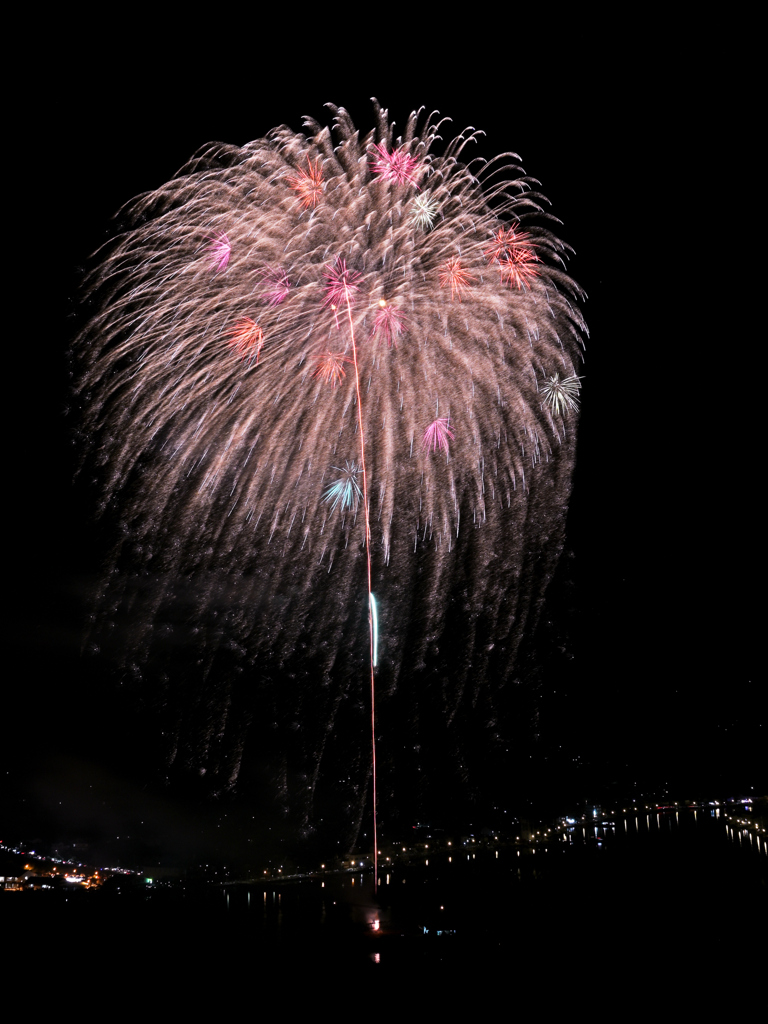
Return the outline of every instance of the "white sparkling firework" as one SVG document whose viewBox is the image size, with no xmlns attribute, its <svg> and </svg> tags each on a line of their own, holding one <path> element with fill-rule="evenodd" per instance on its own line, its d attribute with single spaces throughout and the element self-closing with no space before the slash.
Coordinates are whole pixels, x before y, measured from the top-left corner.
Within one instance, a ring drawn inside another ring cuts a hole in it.
<svg viewBox="0 0 768 1024">
<path fill-rule="evenodd" d="M 581 389 L 580 378 L 574 375 L 561 379 L 557 372 L 550 377 L 546 378 L 541 388 L 541 393 L 549 406 L 557 415 L 566 416 L 569 410 L 574 411 L 578 410 L 579 404 L 578 397 Z"/>
<path fill-rule="evenodd" d="M 412 202 L 412 213 L 413 223 L 422 230 L 427 231 L 433 227 L 438 210 L 438 204 L 428 191 L 420 195 L 415 197 Z"/>
</svg>

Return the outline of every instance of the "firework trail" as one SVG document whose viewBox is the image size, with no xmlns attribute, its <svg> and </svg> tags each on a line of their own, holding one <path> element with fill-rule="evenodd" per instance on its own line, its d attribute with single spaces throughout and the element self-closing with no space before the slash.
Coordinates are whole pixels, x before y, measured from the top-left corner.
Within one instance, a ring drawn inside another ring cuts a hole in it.
<svg viewBox="0 0 768 1024">
<path fill-rule="evenodd" d="M 343 109 L 334 108 L 333 129 L 306 120 L 306 136 L 283 127 L 246 146 L 206 146 L 164 187 L 140 197 L 122 212 L 126 228 L 102 254 L 88 285 L 96 311 L 81 339 L 81 393 L 88 398 L 86 432 L 105 508 L 115 510 L 121 533 L 101 599 L 103 620 L 127 622 L 126 658 L 163 718 L 170 762 L 209 776 L 215 791 L 230 788 L 252 763 L 266 767 L 277 803 L 310 831 L 338 805 L 346 835 L 359 831 L 366 786 L 367 553 L 379 614 L 378 735 L 383 737 L 385 799 L 393 803 L 409 776 L 453 766 L 460 784 L 472 785 L 468 736 L 496 737 L 520 640 L 531 630 L 560 552 L 573 463 L 581 338 L 580 292 L 563 270 L 566 248 L 551 231 L 543 200 L 512 154 L 468 165 L 461 158 L 476 132 L 463 132 L 435 154 L 441 122 L 412 113 L 401 137 L 376 103 L 377 128 L 362 139 Z M 371 538 L 366 549 L 363 507 L 366 482 Z"/>
</svg>

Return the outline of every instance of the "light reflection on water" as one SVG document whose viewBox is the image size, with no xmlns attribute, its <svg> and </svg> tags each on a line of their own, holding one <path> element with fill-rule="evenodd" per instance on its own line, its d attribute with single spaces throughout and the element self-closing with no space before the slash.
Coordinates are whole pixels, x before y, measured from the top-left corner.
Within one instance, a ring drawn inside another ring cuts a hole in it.
<svg viewBox="0 0 768 1024">
<path fill-rule="evenodd" d="M 190 949 L 206 941 L 206 955 L 222 958 L 228 971 L 235 956 L 247 975 L 264 961 L 282 957 L 297 966 L 357 960 L 376 970 L 396 961 L 454 958 L 459 965 L 493 962 L 504 970 L 514 965 L 514 981 L 527 984 L 535 969 L 577 965 L 582 979 L 597 968 L 604 978 L 613 970 L 637 973 L 639 966 L 680 962 L 681 949 L 701 963 L 754 944 L 754 921 L 767 918 L 768 860 L 765 841 L 741 812 L 673 809 L 667 812 L 629 813 L 623 822 L 581 821 L 552 832 L 549 843 L 537 847 L 478 841 L 467 855 L 453 857 L 454 848 L 430 844 L 428 858 L 421 848 L 386 865 L 378 893 L 373 894 L 372 875 L 355 868 L 353 873 L 243 883 L 207 890 L 216 901 L 212 912 L 192 900 L 171 904 L 161 926 L 145 928 L 142 935 L 166 948 L 169 934 Z M 120 906 L 103 903 L 106 922 L 118 936 L 136 934 L 122 924 Z M 454 977 L 481 977 L 467 972 Z"/>
<path fill-rule="evenodd" d="M 431 848 L 428 855 L 391 862 L 375 895 L 370 873 L 334 874 L 286 881 L 229 887 L 227 902 L 235 916 L 239 913 L 254 942 L 269 943 L 293 939 L 322 944 L 335 935 L 355 935 L 358 942 L 381 942 L 365 952 L 369 962 L 387 964 L 392 937 L 445 942 L 497 934 L 502 945 L 520 922 L 555 920 L 565 906 L 577 930 L 598 927 L 590 917 L 596 907 L 613 907 L 620 918 L 610 924 L 615 929 L 655 905 L 660 923 L 670 906 L 675 906 L 675 920 L 689 923 L 675 926 L 703 930 L 701 915 L 727 902 L 723 897 L 737 875 L 751 893 L 749 865 L 759 865 L 754 877 L 766 876 L 766 845 L 746 827 L 724 820 L 717 808 L 709 814 L 678 809 L 624 817 L 624 824 L 604 821 L 574 824 L 539 846 L 494 845 L 454 860 L 449 849 Z M 257 916 L 248 912 L 257 900 L 261 889 L 263 914 Z"/>
</svg>

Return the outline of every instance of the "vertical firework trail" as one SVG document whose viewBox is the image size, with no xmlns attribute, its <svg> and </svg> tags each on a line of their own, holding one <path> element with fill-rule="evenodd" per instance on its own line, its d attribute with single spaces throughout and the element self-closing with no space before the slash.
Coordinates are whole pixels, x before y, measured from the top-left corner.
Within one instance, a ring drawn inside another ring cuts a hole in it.
<svg viewBox="0 0 768 1024">
<path fill-rule="evenodd" d="M 371 540 L 366 466 L 365 461 L 365 446 L 359 371 L 356 342 L 349 298 L 348 293 L 345 297 L 350 329 L 350 334 L 355 372 L 356 397 L 360 435 L 361 473 L 363 484 L 363 501 L 368 592 L 368 607 L 370 650 L 370 692 L 371 738 L 372 799 L 374 854 L 374 891 L 377 887 L 378 875 L 378 832 L 377 809 L 376 752 L 375 717 L 375 679 L 374 632 L 371 557 Z"/>
<path fill-rule="evenodd" d="M 128 679 L 158 716 L 169 772 L 196 773 L 218 794 L 238 784 L 267 793 L 304 836 L 318 829 L 352 843 L 359 834 L 371 782 L 377 827 L 376 745 L 380 755 L 378 798 L 392 817 L 476 795 L 486 765 L 515 741 L 514 667 L 521 642 L 535 627 L 544 594 L 560 555 L 574 458 L 583 321 L 577 305 L 582 295 L 563 270 L 566 248 L 551 231 L 545 201 L 511 155 L 465 164 L 462 151 L 478 134 L 468 129 L 433 154 L 442 122 L 413 113 L 399 139 L 385 111 L 375 104 L 377 128 L 361 139 L 344 109 L 335 108 L 332 130 L 307 120 L 307 136 L 282 127 L 243 148 L 215 143 L 203 148 L 168 184 L 135 200 L 121 213 L 122 227 L 88 280 L 93 314 L 79 341 L 87 459 L 119 535 L 100 597 L 97 642 L 121 656 Z M 374 590 L 380 598 L 381 654 L 374 694 Z M 362 603 L 367 584 L 368 656 L 361 658 Z M 365 717 L 369 717 L 373 758 L 361 759 Z M 363 700 L 358 680 L 370 670 L 370 701 Z"/>
</svg>

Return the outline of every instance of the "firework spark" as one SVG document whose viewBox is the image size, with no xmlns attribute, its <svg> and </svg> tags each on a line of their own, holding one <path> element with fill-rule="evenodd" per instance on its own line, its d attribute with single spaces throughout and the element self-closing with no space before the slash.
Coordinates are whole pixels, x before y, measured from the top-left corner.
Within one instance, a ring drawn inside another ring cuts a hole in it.
<svg viewBox="0 0 768 1024">
<path fill-rule="evenodd" d="M 287 273 L 282 268 L 276 267 L 267 267 L 262 270 L 261 274 L 264 285 L 263 295 L 269 305 L 275 306 L 281 304 L 288 296 L 291 286 Z"/>
<path fill-rule="evenodd" d="M 490 247 L 485 250 L 484 254 L 488 264 L 499 264 L 501 281 L 507 280 L 510 286 L 516 285 L 519 290 L 529 285 L 532 278 L 536 276 L 536 269 L 533 264 L 540 262 L 535 252 L 535 245 L 529 242 L 530 234 L 513 227 L 507 229 L 499 228 Z"/>
<path fill-rule="evenodd" d="M 545 401 L 554 412 L 562 416 L 566 416 L 569 410 L 574 411 L 578 410 L 579 405 L 578 396 L 581 388 L 579 376 L 571 376 L 561 380 L 559 373 L 555 374 L 545 380 L 541 388 L 541 392 Z"/>
<path fill-rule="evenodd" d="M 317 361 L 317 366 L 313 376 L 319 378 L 324 382 L 336 386 L 340 384 L 346 375 L 344 368 L 344 363 L 352 363 L 351 359 L 342 353 L 334 353 L 329 351 L 320 356 Z"/>
<path fill-rule="evenodd" d="M 411 184 L 418 188 L 417 175 L 420 169 L 419 161 L 401 148 L 388 151 L 385 145 L 377 144 L 372 147 L 375 154 L 371 162 L 372 173 L 381 180 L 398 184 Z"/>
<path fill-rule="evenodd" d="M 510 286 L 516 285 L 519 290 L 530 285 L 531 280 L 536 276 L 537 270 L 534 264 L 538 263 L 539 259 L 531 249 L 517 249 L 499 262 L 502 281 L 507 280 Z"/>
<path fill-rule="evenodd" d="M 450 429 L 448 417 L 438 417 L 425 429 L 422 439 L 422 445 L 425 451 L 443 451 L 447 453 L 449 449 L 449 442 L 455 439 L 455 436 Z"/>
<path fill-rule="evenodd" d="M 241 358 L 255 359 L 258 365 L 260 352 L 264 344 L 263 332 L 257 323 L 248 317 L 242 317 L 236 323 L 230 332 L 229 343 Z"/>
<path fill-rule="evenodd" d="M 579 290 L 562 270 L 567 250 L 549 231 L 535 183 L 505 154 L 501 164 L 464 163 L 471 130 L 442 145 L 436 119 L 412 115 L 398 139 L 386 112 L 376 107 L 376 130 L 360 136 L 345 111 L 335 108 L 333 129 L 308 120 L 305 135 L 281 128 L 243 147 L 215 144 L 202 150 L 169 184 L 141 197 L 125 212 L 134 225 L 114 240 L 92 276 L 90 296 L 96 312 L 80 340 L 80 395 L 90 396 L 84 430 L 106 507 L 122 509 L 103 615 L 106 624 L 126 608 L 125 665 L 136 679 L 158 666 L 153 693 L 176 717 L 165 720 L 169 764 L 189 766 L 221 792 L 235 785 L 243 762 L 257 765 L 248 778 L 274 778 L 274 802 L 302 829 L 324 824 L 354 841 L 367 803 L 366 752 L 338 738 L 363 733 L 369 702 L 359 697 L 370 593 L 376 591 L 380 612 L 379 677 L 383 698 L 376 729 L 395 735 L 400 721 L 430 721 L 430 748 L 450 750 L 440 778 L 451 778 L 457 750 L 471 779 L 471 737 L 495 720 L 525 629 L 532 629 L 562 544 L 574 453 L 576 386 L 583 336 Z M 384 772 L 390 808 L 412 788 L 412 778 L 429 770 L 411 753 L 384 745 Z M 439 403 L 451 411 L 426 428 L 423 412 Z M 151 575 L 152 597 L 131 588 Z M 417 178 L 427 205 L 413 204 Z M 536 573 L 521 572 L 534 550 Z M 178 665 L 179 650 L 189 650 L 189 664 Z M 216 690 L 216 665 L 227 679 Z M 486 271 L 490 259 L 505 279 Z"/>
<path fill-rule="evenodd" d="M 372 334 L 373 338 L 380 337 L 385 339 L 389 347 L 397 346 L 397 340 L 407 331 L 407 320 L 404 314 L 392 306 L 387 304 L 382 298 L 379 303 L 380 307 L 375 316 Z"/>
<path fill-rule="evenodd" d="M 357 509 L 358 502 L 363 497 L 363 493 L 356 479 L 361 471 L 355 461 L 346 461 L 343 469 L 339 467 L 331 467 L 341 475 L 327 487 L 323 494 L 323 500 L 331 504 L 331 512 L 338 507 L 343 511 L 350 509 Z"/>
<path fill-rule="evenodd" d="M 288 177 L 288 181 L 291 187 L 297 192 L 303 206 L 307 208 L 316 206 L 322 197 L 323 189 L 323 178 L 319 159 L 315 160 L 314 166 L 308 157 L 308 171 L 299 169 L 297 174 Z"/>
<path fill-rule="evenodd" d="M 231 245 L 227 234 L 224 233 L 212 239 L 208 247 L 209 259 L 209 269 L 218 272 L 225 270 L 228 264 L 231 253 Z"/>
<path fill-rule="evenodd" d="M 361 276 L 359 272 L 347 268 L 345 258 L 338 257 L 332 267 L 326 269 L 325 273 L 326 285 L 326 291 L 325 304 L 336 310 L 348 302 L 352 304 Z"/>
<path fill-rule="evenodd" d="M 437 202 L 428 191 L 423 194 L 415 197 L 412 203 L 412 213 L 413 223 L 422 230 L 427 231 L 433 227 L 439 207 Z"/>
<path fill-rule="evenodd" d="M 462 261 L 458 257 L 454 257 L 445 262 L 440 269 L 440 286 L 444 288 L 450 286 L 451 290 L 451 298 L 457 297 L 461 303 L 462 293 L 469 285 L 472 281 L 474 276 L 462 265 Z"/>
<path fill-rule="evenodd" d="M 529 237 L 529 232 L 522 232 L 512 227 L 507 229 L 499 228 L 494 237 L 493 242 L 489 248 L 485 250 L 484 254 L 488 263 L 499 262 L 509 259 L 513 254 L 521 248 Z"/>
</svg>

